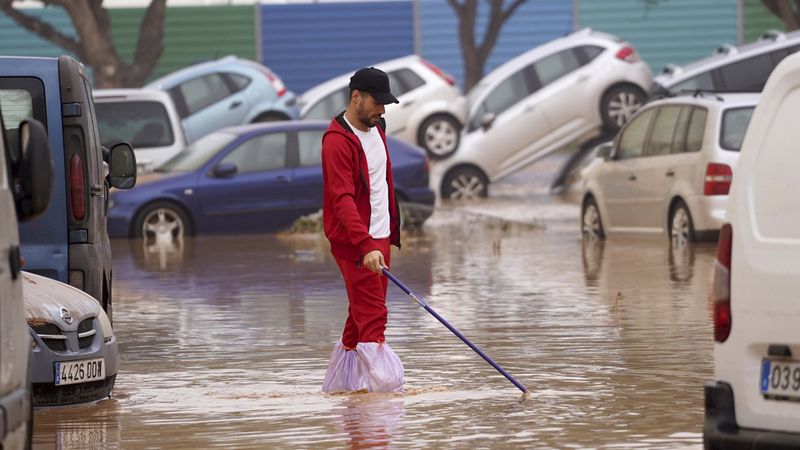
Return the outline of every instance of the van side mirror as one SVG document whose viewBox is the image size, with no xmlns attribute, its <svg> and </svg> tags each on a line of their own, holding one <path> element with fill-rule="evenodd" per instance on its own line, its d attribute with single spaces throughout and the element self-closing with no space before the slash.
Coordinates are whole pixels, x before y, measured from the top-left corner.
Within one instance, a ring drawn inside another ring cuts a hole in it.
<svg viewBox="0 0 800 450">
<path fill-rule="evenodd" d="M 19 143 L 17 151 L 16 159 L 19 189 L 17 193 L 17 213 L 19 222 L 32 219 L 46 210 L 49 203 L 52 191 L 52 181 L 53 167 L 48 138 L 44 127 L 39 121 L 32 119 L 26 119 L 19 124 Z"/>
<path fill-rule="evenodd" d="M 597 146 L 595 153 L 597 157 L 602 159 L 607 160 L 611 158 L 614 152 L 613 142 L 607 142 Z"/>
<path fill-rule="evenodd" d="M 136 158 L 132 148 L 129 143 L 124 142 L 116 144 L 110 149 L 108 158 L 109 162 L 109 184 L 113 187 L 120 189 L 129 189 L 135 186 L 136 182 L 137 174 Z"/>
<path fill-rule="evenodd" d="M 223 162 L 219 164 L 214 168 L 213 172 L 213 176 L 217 178 L 229 178 L 234 176 L 238 171 L 236 164 Z"/>
<path fill-rule="evenodd" d="M 484 114 L 481 119 L 481 126 L 484 131 L 489 129 L 492 125 L 496 118 L 496 114 L 488 112 Z"/>
</svg>

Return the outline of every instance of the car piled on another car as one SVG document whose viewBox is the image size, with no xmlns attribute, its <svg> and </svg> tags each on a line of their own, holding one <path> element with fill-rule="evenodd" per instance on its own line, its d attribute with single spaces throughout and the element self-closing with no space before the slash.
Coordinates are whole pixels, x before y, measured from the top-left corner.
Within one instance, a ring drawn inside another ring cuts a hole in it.
<svg viewBox="0 0 800 450">
<path fill-rule="evenodd" d="M 436 66 L 416 55 L 412 55 L 375 64 L 375 67 L 386 72 L 390 80 L 391 90 L 400 103 L 385 105 L 385 116 L 387 127 L 387 134 L 424 148 L 431 159 L 447 158 L 458 147 L 461 128 L 466 117 L 461 107 L 455 101 L 460 95 L 460 91 L 456 85 L 454 78 Z M 313 120 L 330 120 L 347 107 L 349 92 L 348 84 L 351 73 L 347 73 L 313 87 L 300 96 L 301 118 Z"/>
<path fill-rule="evenodd" d="M 449 158 L 431 163 L 432 184 L 445 199 L 471 199 L 488 195 L 488 185 L 575 141 L 581 142 L 595 137 L 607 130 L 618 130 L 643 103 L 646 91 L 652 80 L 650 69 L 639 57 L 634 48 L 622 40 L 609 34 L 585 29 L 541 45 L 503 64 L 488 74 L 468 92 L 466 101 L 460 101 L 467 119 L 458 149 Z"/>
<path fill-rule="evenodd" d="M 600 146 L 597 159 L 583 170 L 581 224 L 583 234 L 593 238 L 604 238 L 607 233 L 628 232 L 651 233 L 667 233 L 672 241 L 678 243 L 715 237 L 726 217 L 727 196 L 743 139 L 751 116 L 758 101 L 758 94 L 699 95 L 670 98 L 648 103 L 623 128 L 612 143 Z"/>
</svg>

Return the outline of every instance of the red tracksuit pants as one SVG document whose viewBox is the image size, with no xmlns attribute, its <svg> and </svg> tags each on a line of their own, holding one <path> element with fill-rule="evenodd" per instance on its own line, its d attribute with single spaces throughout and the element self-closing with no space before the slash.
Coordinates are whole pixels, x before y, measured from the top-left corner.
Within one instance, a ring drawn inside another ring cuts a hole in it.
<svg viewBox="0 0 800 450">
<path fill-rule="evenodd" d="M 384 342 L 384 333 L 386 328 L 388 312 L 385 301 L 388 283 L 388 278 L 381 274 L 377 274 L 364 267 L 362 263 L 339 258 L 335 258 L 343 277 L 349 301 L 348 315 L 342 337 L 342 343 L 348 348 L 355 348 L 359 342 Z M 388 268 L 390 261 L 390 238 L 375 240 L 384 256 L 384 262 Z"/>
</svg>

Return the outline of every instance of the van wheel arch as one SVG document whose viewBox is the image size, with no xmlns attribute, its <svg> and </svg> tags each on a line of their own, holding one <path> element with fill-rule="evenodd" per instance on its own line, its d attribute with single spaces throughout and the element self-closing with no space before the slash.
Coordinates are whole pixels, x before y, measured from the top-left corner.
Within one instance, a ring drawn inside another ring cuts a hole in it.
<svg viewBox="0 0 800 450">
<path fill-rule="evenodd" d="M 250 123 L 272 122 L 277 121 L 283 121 L 290 120 L 290 117 L 283 113 L 275 111 L 269 111 L 258 114 Z"/>
</svg>

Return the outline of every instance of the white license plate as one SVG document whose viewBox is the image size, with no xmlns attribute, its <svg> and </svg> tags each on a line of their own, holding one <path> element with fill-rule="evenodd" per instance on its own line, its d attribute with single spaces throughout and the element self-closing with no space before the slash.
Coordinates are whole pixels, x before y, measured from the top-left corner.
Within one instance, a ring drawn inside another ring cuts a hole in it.
<svg viewBox="0 0 800 450">
<path fill-rule="evenodd" d="M 784 360 L 763 359 L 760 384 L 762 394 L 768 396 L 778 396 L 796 398 L 800 398 L 800 361 Z"/>
<path fill-rule="evenodd" d="M 80 383 L 105 379 L 105 364 L 103 358 L 89 360 L 56 362 L 55 365 L 55 385 L 64 385 Z"/>
</svg>

